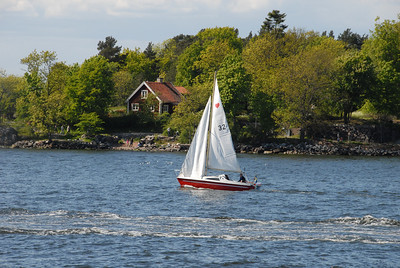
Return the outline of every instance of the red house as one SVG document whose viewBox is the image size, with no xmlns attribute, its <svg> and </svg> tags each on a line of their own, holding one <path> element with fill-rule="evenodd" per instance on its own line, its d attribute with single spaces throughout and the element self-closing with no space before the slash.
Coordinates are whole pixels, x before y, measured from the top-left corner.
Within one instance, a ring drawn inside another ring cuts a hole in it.
<svg viewBox="0 0 400 268">
<path fill-rule="evenodd" d="M 141 83 L 137 89 L 128 97 L 126 101 L 127 105 L 127 112 L 129 113 L 130 111 L 137 112 L 141 110 L 141 107 L 148 98 L 149 94 L 153 94 L 158 101 L 158 105 L 151 106 L 150 108 L 152 112 L 157 113 L 162 113 L 166 112 L 171 113 L 173 112 L 173 107 L 181 102 L 183 95 L 187 93 L 187 90 L 183 87 L 175 87 L 172 83 L 168 82 L 163 82 L 163 78 L 158 78 L 156 82 L 152 82 L 146 81 Z"/>
</svg>

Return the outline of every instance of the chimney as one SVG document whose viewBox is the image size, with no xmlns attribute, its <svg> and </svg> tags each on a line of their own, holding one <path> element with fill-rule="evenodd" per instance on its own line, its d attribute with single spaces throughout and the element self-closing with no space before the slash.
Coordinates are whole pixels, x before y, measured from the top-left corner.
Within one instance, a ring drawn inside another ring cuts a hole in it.
<svg viewBox="0 0 400 268">
<path fill-rule="evenodd" d="M 163 83 L 163 78 L 159 77 L 157 78 L 157 82 L 162 83 Z"/>
</svg>

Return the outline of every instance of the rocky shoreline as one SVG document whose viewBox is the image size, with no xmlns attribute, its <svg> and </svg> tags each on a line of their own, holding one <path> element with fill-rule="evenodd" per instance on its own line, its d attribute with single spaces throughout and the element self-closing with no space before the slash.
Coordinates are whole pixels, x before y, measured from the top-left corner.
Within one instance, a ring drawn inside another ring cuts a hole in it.
<svg viewBox="0 0 400 268">
<path fill-rule="evenodd" d="M 392 156 L 396 157 L 400 156 L 400 144 L 358 143 L 321 141 L 315 142 L 307 141 L 308 142 L 290 143 L 277 143 L 273 142 L 264 144 L 260 146 L 243 145 L 241 144 L 236 146 L 237 153 L 256 154 L 278 154 L 301 155 L 330 155 L 353 156 Z M 120 136 L 96 136 L 95 141 L 88 142 L 77 140 L 62 140 L 60 139 L 32 141 L 34 140 L 21 140 L 14 143 L 8 148 L 41 149 L 58 149 L 81 150 L 125 150 L 155 152 L 186 152 L 190 145 L 177 143 L 173 137 L 167 137 L 159 135 L 149 135 L 137 141 L 126 139 L 121 139 L 125 142 L 121 142 Z"/>
<path fill-rule="evenodd" d="M 242 153 L 265 154 L 279 154 L 302 155 L 327 155 L 350 156 L 400 156 L 400 144 L 376 144 L 378 143 L 363 144 L 340 142 L 330 142 L 326 141 L 312 142 L 303 142 L 296 144 L 290 144 L 284 143 L 280 144 L 276 143 L 270 143 L 255 147 L 244 145 L 237 147 L 238 152 Z"/>
<path fill-rule="evenodd" d="M 7 148 L 42 149 L 92 150 L 125 150 L 155 152 L 186 152 L 189 148 L 189 144 L 181 144 L 176 141 L 175 137 L 166 137 L 161 134 L 139 133 L 120 133 L 112 135 L 98 135 L 91 141 L 86 141 L 85 136 L 80 139 L 72 140 L 65 139 L 65 136 L 56 137 L 51 140 L 26 140 L 20 138 L 14 129 L 7 127 L 0 127 L 0 146 Z M 271 142 L 256 146 L 239 144 L 235 148 L 238 153 L 257 154 L 279 154 L 302 155 L 330 155 L 353 156 L 392 156 L 396 157 L 400 156 L 400 144 L 390 143 L 381 143 L 361 141 L 332 141 L 332 139 L 328 139 L 317 141 L 310 141 L 300 142 L 295 139 L 288 139 L 284 140 L 274 140 Z"/>
</svg>

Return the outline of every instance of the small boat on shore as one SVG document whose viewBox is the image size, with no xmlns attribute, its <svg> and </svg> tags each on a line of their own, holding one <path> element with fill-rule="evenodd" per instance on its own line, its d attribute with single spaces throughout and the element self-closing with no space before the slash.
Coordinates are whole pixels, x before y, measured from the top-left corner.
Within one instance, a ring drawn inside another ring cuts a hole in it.
<svg viewBox="0 0 400 268">
<path fill-rule="evenodd" d="M 229 179 L 228 175 L 224 174 L 216 175 L 210 175 L 208 170 L 213 170 L 237 173 L 242 174 L 242 171 L 238 162 L 234 148 L 230 131 L 221 100 L 216 78 L 215 77 L 213 94 L 209 99 L 205 108 L 194 137 L 182 166 L 180 173 L 177 178 L 182 187 L 206 188 L 210 189 L 234 191 L 241 191 L 255 189 L 261 185 L 256 183 L 256 179 L 252 182 L 246 181 L 244 178 L 240 181 L 234 181 Z"/>
</svg>

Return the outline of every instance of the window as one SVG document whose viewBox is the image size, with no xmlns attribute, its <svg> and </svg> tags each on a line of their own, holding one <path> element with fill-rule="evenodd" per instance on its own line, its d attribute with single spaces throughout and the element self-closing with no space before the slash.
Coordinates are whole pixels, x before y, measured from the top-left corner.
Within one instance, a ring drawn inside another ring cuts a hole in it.
<svg viewBox="0 0 400 268">
<path fill-rule="evenodd" d="M 155 106 L 153 105 L 150 106 L 150 111 L 153 112 L 155 112 Z"/>
<path fill-rule="evenodd" d="M 147 99 L 148 95 L 148 90 L 142 90 L 141 93 L 141 99 Z"/>
<path fill-rule="evenodd" d="M 139 103 L 131 103 L 131 105 L 132 111 L 139 111 Z"/>
<path fill-rule="evenodd" d="M 169 112 L 169 105 L 168 104 L 164 104 L 162 108 L 162 113 L 167 112 Z"/>
</svg>

